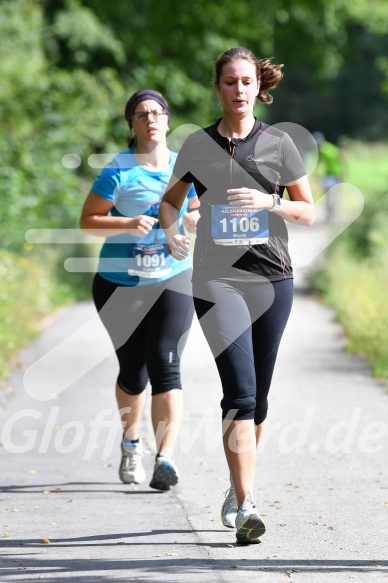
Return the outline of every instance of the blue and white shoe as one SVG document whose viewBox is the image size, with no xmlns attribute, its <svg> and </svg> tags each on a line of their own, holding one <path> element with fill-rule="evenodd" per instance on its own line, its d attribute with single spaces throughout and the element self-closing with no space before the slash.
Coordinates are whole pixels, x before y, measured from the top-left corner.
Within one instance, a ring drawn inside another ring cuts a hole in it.
<svg viewBox="0 0 388 583">
<path fill-rule="evenodd" d="M 259 538 L 265 533 L 265 525 L 258 512 L 252 498 L 250 491 L 248 491 L 247 495 L 238 510 L 236 518 L 236 534 L 237 542 L 242 543 L 255 543 L 259 542 Z"/>
<path fill-rule="evenodd" d="M 173 456 L 168 452 L 161 451 L 157 454 L 152 478 L 150 483 L 150 487 L 159 490 L 165 491 L 170 490 L 170 487 L 176 485 L 179 479 L 179 474 L 178 469 L 173 460 Z"/>
</svg>

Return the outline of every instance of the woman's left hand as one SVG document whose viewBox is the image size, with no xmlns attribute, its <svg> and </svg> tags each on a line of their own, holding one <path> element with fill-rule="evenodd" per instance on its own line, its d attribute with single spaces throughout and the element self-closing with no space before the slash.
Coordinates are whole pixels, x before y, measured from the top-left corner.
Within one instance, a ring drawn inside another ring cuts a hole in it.
<svg viewBox="0 0 388 583">
<path fill-rule="evenodd" d="M 184 260 L 189 256 L 190 250 L 189 246 L 190 240 L 189 238 L 181 234 L 177 234 L 168 240 L 167 250 L 169 254 L 176 259 L 180 261 Z"/>
<path fill-rule="evenodd" d="M 265 193 L 259 191 L 259 190 L 242 187 L 243 188 L 227 189 L 228 196 L 227 199 L 230 205 L 250 209 L 270 209 L 273 205 L 273 197 Z"/>
</svg>

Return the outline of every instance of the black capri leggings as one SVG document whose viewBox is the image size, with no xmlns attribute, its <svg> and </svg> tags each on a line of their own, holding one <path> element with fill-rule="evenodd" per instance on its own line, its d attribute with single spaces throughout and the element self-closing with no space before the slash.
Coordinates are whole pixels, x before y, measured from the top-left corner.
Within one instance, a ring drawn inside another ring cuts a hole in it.
<svg viewBox="0 0 388 583">
<path fill-rule="evenodd" d="M 191 288 L 191 270 L 187 270 L 163 282 L 143 286 L 126 286 L 113 283 L 96 274 L 93 283 L 93 299 L 102 321 L 110 336 L 116 352 L 120 367 L 117 383 L 127 394 L 139 394 L 145 390 L 148 380 L 150 380 L 153 395 L 162 393 L 181 387 L 180 372 L 180 354 L 184 347 L 184 341 L 178 342 L 191 325 L 194 309 Z"/>
<path fill-rule="evenodd" d="M 238 419 L 254 419 L 255 424 L 260 424 L 267 416 L 268 403 L 267 399 L 279 346 L 291 309 L 293 298 L 293 279 L 288 279 L 273 283 L 263 279 L 259 282 L 228 282 L 224 280 L 195 280 L 193 286 L 195 309 L 205 336 L 213 353 L 222 383 L 223 397 L 221 404 L 223 418 Z"/>
</svg>

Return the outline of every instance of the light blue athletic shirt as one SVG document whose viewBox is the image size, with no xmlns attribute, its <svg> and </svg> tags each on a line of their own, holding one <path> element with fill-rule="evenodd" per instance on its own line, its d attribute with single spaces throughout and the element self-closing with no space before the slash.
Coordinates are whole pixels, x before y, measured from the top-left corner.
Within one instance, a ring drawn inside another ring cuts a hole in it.
<svg viewBox="0 0 388 583">
<path fill-rule="evenodd" d="M 104 278 L 115 283 L 127 285 L 147 285 L 159 282 L 174 276 L 191 267 L 191 257 L 181 261 L 172 258 L 166 251 L 167 240 L 160 224 L 156 223 L 148 234 L 140 238 L 126 233 L 106 238 L 100 253 L 98 272 Z M 135 217 L 142 214 L 158 218 L 160 202 L 171 176 L 177 154 L 171 151 L 169 167 L 161 171 L 148 171 L 137 162 L 132 148 L 119 154 L 105 167 L 95 180 L 91 189 L 95 194 L 115 204 L 109 213 L 113 216 Z M 182 215 L 188 208 L 188 199 L 197 195 L 192 185 L 180 212 L 180 230 L 183 235 Z"/>
</svg>

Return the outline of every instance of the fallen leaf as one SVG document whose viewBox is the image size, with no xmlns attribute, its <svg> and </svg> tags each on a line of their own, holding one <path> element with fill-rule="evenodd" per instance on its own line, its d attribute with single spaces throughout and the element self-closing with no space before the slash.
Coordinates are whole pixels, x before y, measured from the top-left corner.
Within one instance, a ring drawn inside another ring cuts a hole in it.
<svg viewBox="0 0 388 583">
<path fill-rule="evenodd" d="M 338 529 L 334 526 L 330 525 L 329 524 L 328 529 L 332 530 L 336 530 Z"/>
<path fill-rule="evenodd" d="M 30 472 L 28 473 L 32 474 L 36 474 L 37 472 L 37 470 L 32 469 L 28 471 Z"/>
<path fill-rule="evenodd" d="M 50 540 L 47 538 L 43 538 L 42 541 L 46 544 L 50 544 Z"/>
<path fill-rule="evenodd" d="M 58 523 L 52 522 L 50 522 L 49 525 L 55 525 Z"/>
<path fill-rule="evenodd" d="M 154 554 L 153 557 L 160 557 L 163 555 L 159 554 Z"/>
<path fill-rule="evenodd" d="M 232 548 L 234 548 L 234 545 L 230 544 L 228 544 L 225 546 Z"/>
<path fill-rule="evenodd" d="M 279 504 L 282 502 L 279 500 L 275 500 L 274 502 L 275 504 Z"/>
<path fill-rule="evenodd" d="M 388 502 L 384 502 L 383 505 L 384 507 L 388 507 Z"/>
<path fill-rule="evenodd" d="M 42 507 L 38 506 L 35 506 L 32 508 L 36 509 L 40 509 Z"/>
<path fill-rule="evenodd" d="M 12 512 L 17 512 L 21 511 L 17 508 L 12 509 Z"/>
<path fill-rule="evenodd" d="M 230 568 L 237 568 L 241 565 L 238 563 L 234 563 L 230 565 Z"/>
<path fill-rule="evenodd" d="M 166 556 L 178 556 L 178 553 L 174 552 L 166 552 Z"/>
<path fill-rule="evenodd" d="M 41 493 L 45 494 L 49 494 L 52 492 L 49 490 L 45 490 Z"/>
<path fill-rule="evenodd" d="M 10 534 L 8 533 L 3 533 L 3 537 L 10 537 Z"/>
</svg>

